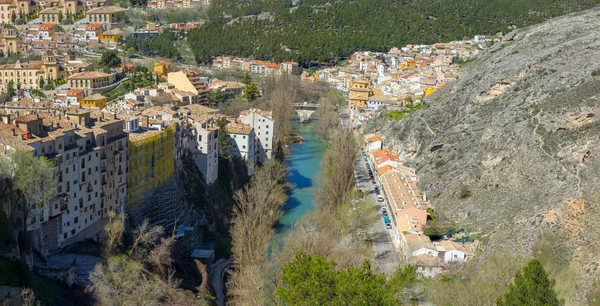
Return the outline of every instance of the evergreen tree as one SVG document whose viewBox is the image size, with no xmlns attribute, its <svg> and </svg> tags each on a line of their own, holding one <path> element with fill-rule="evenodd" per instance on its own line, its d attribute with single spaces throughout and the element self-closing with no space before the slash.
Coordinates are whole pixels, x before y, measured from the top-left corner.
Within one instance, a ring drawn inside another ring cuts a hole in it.
<svg viewBox="0 0 600 306">
<path fill-rule="evenodd" d="M 287 305 L 402 305 L 401 301 L 397 298 L 399 293 L 407 286 L 416 279 L 416 267 L 412 265 L 397 270 L 388 281 L 384 275 L 374 273 L 368 260 L 360 267 L 349 266 L 346 270 L 334 270 L 335 262 L 319 255 L 310 255 L 299 253 L 293 260 L 282 268 L 282 286 L 277 289 L 277 295 Z"/>
<path fill-rule="evenodd" d="M 245 85 L 251 84 L 252 80 L 248 72 L 247 71 L 244 75 L 242 82 Z"/>
<path fill-rule="evenodd" d="M 555 281 L 549 278 L 541 263 L 537 259 L 533 259 L 520 271 L 518 271 L 512 284 L 510 284 L 508 292 L 498 299 L 497 306 L 557 306 L 564 305 L 564 300 L 559 299 L 554 289 Z"/>
<path fill-rule="evenodd" d="M 243 92 L 243 96 L 247 101 L 251 102 L 255 101 L 258 97 L 258 88 L 255 82 L 250 81 L 245 87 Z"/>
<path fill-rule="evenodd" d="M 115 51 L 106 51 L 104 52 L 103 52 L 100 60 L 98 64 L 102 67 L 105 68 L 115 68 L 121 65 L 122 62 L 121 59 Z"/>
<path fill-rule="evenodd" d="M 224 118 L 220 118 L 222 119 L 217 120 L 217 125 L 219 129 L 218 132 L 218 142 L 219 150 L 224 157 L 228 157 L 230 145 L 229 134 L 227 130 L 227 122 Z"/>
<path fill-rule="evenodd" d="M 10 80 L 7 85 L 7 100 L 9 100 L 11 99 L 14 94 L 15 96 L 16 89 L 15 91 L 14 81 Z"/>
</svg>

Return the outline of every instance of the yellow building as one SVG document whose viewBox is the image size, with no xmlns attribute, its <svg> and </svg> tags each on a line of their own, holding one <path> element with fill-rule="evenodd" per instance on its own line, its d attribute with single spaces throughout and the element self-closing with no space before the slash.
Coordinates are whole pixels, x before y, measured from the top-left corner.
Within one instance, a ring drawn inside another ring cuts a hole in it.
<svg viewBox="0 0 600 306">
<path fill-rule="evenodd" d="M 18 61 L 13 64 L 0 65 L 0 84 L 2 88 L 2 91 L 5 91 L 10 81 L 13 81 L 15 90 L 26 89 L 35 89 L 39 88 L 40 80 L 47 82 L 50 80 L 56 80 L 63 78 L 64 74 L 59 65 L 54 59 L 53 57 L 48 57 L 45 62 L 39 61 L 25 63 L 21 63 Z"/>
<path fill-rule="evenodd" d="M 107 86 L 114 82 L 114 76 L 109 74 L 97 71 L 87 71 L 85 72 L 77 73 L 72 75 L 68 77 L 69 87 L 73 89 L 80 89 L 97 88 Z"/>
<path fill-rule="evenodd" d="M 1 1 L 0 2 L 0 22 L 3 23 L 8 24 L 12 24 L 12 19 L 13 13 L 16 19 L 16 11 L 17 7 L 13 1 L 8 0 L 3 0 Z"/>
<path fill-rule="evenodd" d="M 20 45 L 18 40 L 16 31 L 13 29 L 12 29 L 7 28 L 3 29 L 3 35 L 1 39 L 0 40 L 0 45 L 2 49 L 2 51 L 5 56 L 9 54 L 15 54 L 19 53 Z"/>
<path fill-rule="evenodd" d="M 428 96 L 437 90 L 437 88 L 426 88 L 425 95 L 426 98 Z"/>
<path fill-rule="evenodd" d="M 102 41 L 109 41 L 116 42 L 119 38 L 121 34 L 121 31 L 117 28 L 101 33 L 99 39 Z"/>
<path fill-rule="evenodd" d="M 154 65 L 154 73 L 158 74 L 159 75 L 167 75 L 170 71 L 171 73 L 171 64 L 172 63 L 164 61 L 166 62 L 155 62 Z"/>
<path fill-rule="evenodd" d="M 370 82 L 361 78 L 351 82 L 351 86 L 349 90 L 349 109 L 358 109 L 367 108 L 368 104 L 369 97 L 373 96 L 373 92 L 370 86 Z"/>
<path fill-rule="evenodd" d="M 198 103 L 202 104 L 206 102 L 207 95 L 209 91 L 207 85 L 199 76 L 197 72 L 193 71 L 179 71 L 177 72 L 169 72 L 167 80 L 169 84 L 171 84 L 178 90 L 184 93 L 188 93 L 192 94 L 192 100 Z"/>
<path fill-rule="evenodd" d="M 141 130 L 129 133 L 128 164 L 128 173 L 127 204 L 134 207 L 142 203 L 145 195 L 151 191 L 159 188 L 165 184 L 174 174 L 174 150 L 175 124 L 163 130 Z"/>
<path fill-rule="evenodd" d="M 83 107 L 95 107 L 93 108 L 103 109 L 106 105 L 106 97 L 103 96 L 99 94 L 96 94 L 89 96 L 81 100 L 80 105 Z"/>
<path fill-rule="evenodd" d="M 88 10 L 85 14 L 87 21 L 90 23 L 110 23 L 117 22 L 121 20 L 119 12 L 125 11 L 125 9 L 119 7 L 113 6 L 104 6 L 96 8 Z"/>
</svg>

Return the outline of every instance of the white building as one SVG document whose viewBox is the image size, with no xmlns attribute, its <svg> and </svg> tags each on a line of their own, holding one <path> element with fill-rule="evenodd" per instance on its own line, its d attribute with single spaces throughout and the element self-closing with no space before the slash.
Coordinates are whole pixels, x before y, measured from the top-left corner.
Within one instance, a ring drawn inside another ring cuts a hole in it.
<svg viewBox="0 0 600 306">
<path fill-rule="evenodd" d="M 266 158 L 271 159 L 272 157 L 274 144 L 273 140 L 274 136 L 275 121 L 273 119 L 272 112 L 268 111 L 263 111 L 259 109 L 251 109 L 241 113 L 239 118 L 241 122 L 250 126 L 254 129 L 258 142 L 256 145 L 257 149 L 255 153 L 256 161 L 258 163 L 264 163 Z"/>
<path fill-rule="evenodd" d="M 440 254 L 443 254 L 443 258 L 445 263 L 463 263 L 466 259 L 466 253 L 464 249 L 461 244 L 453 242 L 448 240 L 443 240 L 445 241 L 441 241 L 437 248 L 440 252 Z"/>
<path fill-rule="evenodd" d="M 192 115 L 188 117 L 185 125 L 187 133 L 187 146 L 190 151 L 192 159 L 203 175 L 207 184 L 212 184 L 217 180 L 218 174 L 218 128 L 216 124 L 216 119 L 209 115 Z"/>
<path fill-rule="evenodd" d="M 230 149 L 231 154 L 241 158 L 247 162 L 249 168 L 252 169 L 256 161 L 255 156 L 255 133 L 253 128 L 249 125 L 244 123 L 238 122 L 230 122 L 227 126 L 227 130 L 229 134 L 231 144 Z"/>
</svg>

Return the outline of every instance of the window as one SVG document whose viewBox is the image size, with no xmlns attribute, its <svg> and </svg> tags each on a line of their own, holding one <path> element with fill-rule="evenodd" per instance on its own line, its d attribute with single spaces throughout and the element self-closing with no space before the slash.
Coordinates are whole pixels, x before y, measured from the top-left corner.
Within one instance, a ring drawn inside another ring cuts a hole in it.
<svg viewBox="0 0 600 306">
<path fill-rule="evenodd" d="M 246 147 L 247 146 L 243 145 L 243 149 L 246 149 Z"/>
<path fill-rule="evenodd" d="M 79 221 L 78 222 L 78 217 L 75 217 L 74 219 L 74 223 L 78 223 Z"/>
</svg>

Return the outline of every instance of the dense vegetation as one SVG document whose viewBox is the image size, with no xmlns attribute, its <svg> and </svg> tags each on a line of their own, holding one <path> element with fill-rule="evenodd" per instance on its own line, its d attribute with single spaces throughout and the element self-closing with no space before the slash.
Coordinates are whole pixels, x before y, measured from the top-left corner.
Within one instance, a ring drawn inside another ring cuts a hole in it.
<svg viewBox="0 0 600 306">
<path fill-rule="evenodd" d="M 364 0 L 328 2 L 324 0 L 297 1 L 296 6 L 292 6 L 292 1 L 258 0 L 241 2 L 232 0 L 215 0 L 209 14 L 213 18 L 201 28 L 190 31 L 188 42 L 198 62 L 209 62 L 213 56 L 232 55 L 279 61 L 296 60 L 306 67 L 311 65 L 333 63 L 359 50 L 384 51 L 411 43 L 429 43 L 454 40 L 481 34 L 493 34 L 507 31 L 512 26 L 522 27 L 541 22 L 547 19 L 567 13 L 592 7 L 600 2 L 600 0 L 573 0 L 559 1 L 537 0 L 466 0 L 452 1 L 430 0 L 378 1 Z M 277 16 L 269 20 L 238 19 L 230 24 L 231 19 L 222 17 L 237 17 L 261 13 L 270 12 Z"/>
<path fill-rule="evenodd" d="M 157 35 L 136 37 L 132 35 L 125 40 L 125 49 L 134 48 L 140 55 L 151 56 L 159 56 L 173 59 L 177 59 L 181 57 L 179 50 L 172 45 L 179 39 L 179 33 L 170 30 L 166 30 Z"/>
</svg>

